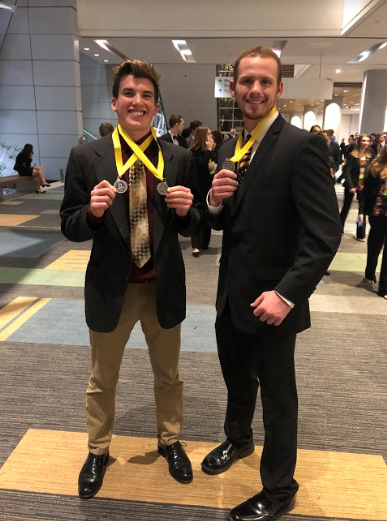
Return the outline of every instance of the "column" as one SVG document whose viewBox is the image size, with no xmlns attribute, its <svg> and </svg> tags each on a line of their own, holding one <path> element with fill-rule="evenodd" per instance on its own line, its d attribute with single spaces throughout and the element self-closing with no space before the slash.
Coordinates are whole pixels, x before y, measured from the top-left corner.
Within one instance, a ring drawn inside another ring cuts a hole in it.
<svg viewBox="0 0 387 521">
<path fill-rule="evenodd" d="M 370 70 L 365 72 L 362 89 L 360 110 L 359 123 L 359 133 L 380 133 L 384 131 L 387 97 L 387 70 Z"/>
<path fill-rule="evenodd" d="M 325 100 L 324 104 L 324 108 L 323 129 L 333 129 L 337 140 L 339 140 L 340 136 L 340 131 L 342 111 L 343 99 L 341 96 L 336 96 L 331 100 Z"/>
<path fill-rule="evenodd" d="M 291 113 L 290 118 L 290 123 L 295 126 L 302 129 L 303 127 L 303 114 L 299 113 Z"/>
<path fill-rule="evenodd" d="M 303 128 L 308 131 L 309 131 L 312 126 L 317 124 L 318 106 L 314 106 L 306 105 L 304 107 Z"/>
<path fill-rule="evenodd" d="M 49 180 L 60 180 L 60 168 L 65 168 L 71 148 L 77 144 L 83 128 L 82 121 L 78 33 L 76 0 L 20 0 L 5 37 L 0 62 L 0 141 L 21 147 L 30 142 L 34 148 L 34 162 L 43 166 Z"/>
</svg>

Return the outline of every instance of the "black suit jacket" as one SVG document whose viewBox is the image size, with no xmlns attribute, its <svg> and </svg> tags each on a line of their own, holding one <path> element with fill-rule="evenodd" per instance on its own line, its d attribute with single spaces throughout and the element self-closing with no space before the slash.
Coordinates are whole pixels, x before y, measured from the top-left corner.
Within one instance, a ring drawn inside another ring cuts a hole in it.
<svg viewBox="0 0 387 521">
<path fill-rule="evenodd" d="M 285 122 L 282 116 L 278 116 L 261 142 L 248 168 L 237 194 L 225 200 L 223 210 L 211 219 L 214 229 L 223 229 L 223 240 L 217 299 L 217 314 L 221 314 L 228 303 L 234 324 L 244 333 L 253 334 L 263 331 L 268 334 L 298 333 L 310 326 L 308 299 L 324 274 L 335 254 L 341 239 L 341 229 L 337 201 L 329 172 L 327 146 L 322 138 L 299 129 Z M 278 328 L 264 324 L 253 314 L 250 305 L 262 292 L 274 289 L 296 305 Z M 233 155 L 236 143 L 234 139 L 222 145 L 219 155 L 218 168 Z"/>
<path fill-rule="evenodd" d="M 80 241 L 93 240 L 92 250 L 86 273 L 85 286 L 85 298 L 86 320 L 90 329 L 102 332 L 109 332 L 115 329 L 122 309 L 127 289 L 131 265 L 130 236 L 128 217 L 123 194 L 117 194 L 112 206 L 105 212 L 103 222 L 97 230 L 90 229 L 86 220 L 90 199 L 90 193 L 97 184 L 106 178 L 112 185 L 117 178 L 113 144 L 110 135 L 99 140 L 76 147 L 71 152 L 67 167 L 65 185 L 65 193 L 61 208 L 62 232 L 71 241 Z M 156 276 L 156 303 L 159 322 L 163 328 L 170 328 L 178 324 L 185 318 L 186 306 L 185 271 L 178 235 L 189 236 L 195 232 L 202 216 L 202 212 L 195 180 L 195 165 L 191 153 L 184 149 L 162 141 L 161 146 L 165 163 L 164 176 L 169 186 L 182 185 L 189 187 L 194 195 L 194 201 L 187 217 L 183 219 L 177 217 L 174 210 L 167 208 L 163 197 L 155 190 L 152 255 Z"/>
<path fill-rule="evenodd" d="M 185 138 L 180 135 L 177 135 L 178 143 L 179 141 L 179 146 L 183 147 L 187 149 L 187 142 Z M 174 144 L 171 136 L 169 132 L 167 132 L 158 139 L 160 139 L 171 143 Z"/>
</svg>

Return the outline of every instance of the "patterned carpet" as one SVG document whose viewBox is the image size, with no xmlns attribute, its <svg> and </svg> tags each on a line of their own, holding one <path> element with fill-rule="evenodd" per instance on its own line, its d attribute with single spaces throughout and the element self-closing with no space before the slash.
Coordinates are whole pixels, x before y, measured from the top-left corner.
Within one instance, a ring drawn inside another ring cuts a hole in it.
<svg viewBox="0 0 387 521">
<path fill-rule="evenodd" d="M 141 332 L 135 330 L 128 345 L 122 366 L 117 398 L 114 463 L 110 467 L 105 489 L 95 500 L 83 502 L 77 498 L 75 480 L 86 451 L 82 446 L 85 429 L 84 407 L 90 353 L 83 313 L 83 279 L 90 243 L 72 244 L 60 235 L 58 211 L 63 188 L 58 182 L 44 195 L 9 196 L 0 206 L 0 378 L 0 520 L 96 521 L 103 520 L 214 521 L 226 519 L 229 507 L 259 490 L 259 448 L 263 440 L 261 408 L 258 403 L 253 427 L 257 449 L 253 456 L 237 463 L 228 476 L 205 477 L 194 464 L 194 483 L 186 487 L 174 482 L 167 472 L 165 461 L 156 455 L 155 420 L 151 369 Z M 296 358 L 300 408 L 298 477 L 301 487 L 294 513 L 283 516 L 284 520 L 352 519 L 387 520 L 387 320 L 387 303 L 362 283 L 367 245 L 354 240 L 356 206 L 349 215 L 339 252 L 332 264 L 330 276 L 324 277 L 311 299 L 312 328 L 298 336 Z M 220 233 L 213 233 L 209 250 L 197 258 L 192 257 L 188 238 L 180 240 L 186 264 L 188 305 L 187 318 L 183 325 L 183 350 L 181 356 L 181 374 L 184 381 L 185 409 L 184 441 L 193 461 L 199 462 L 201 451 L 222 439 L 226 393 L 218 362 L 213 327 L 216 284 L 221 238 Z M 125 451 L 130 449 L 136 452 L 134 466 Z M 342 199 L 342 187 L 337 187 L 338 199 Z"/>
</svg>

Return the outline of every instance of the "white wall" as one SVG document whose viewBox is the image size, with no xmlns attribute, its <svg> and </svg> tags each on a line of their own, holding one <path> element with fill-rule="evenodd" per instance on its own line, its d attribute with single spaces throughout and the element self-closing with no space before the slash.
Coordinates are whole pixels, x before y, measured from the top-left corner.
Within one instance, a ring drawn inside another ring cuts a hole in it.
<svg viewBox="0 0 387 521">
<path fill-rule="evenodd" d="M 180 114 L 183 118 L 187 126 L 193 120 L 198 119 L 205 125 L 213 129 L 217 129 L 217 102 L 214 96 L 214 85 L 216 73 L 216 66 L 212 64 L 208 65 L 184 64 L 154 64 L 161 75 L 161 95 L 167 122 L 169 118 L 172 114 Z"/>
</svg>

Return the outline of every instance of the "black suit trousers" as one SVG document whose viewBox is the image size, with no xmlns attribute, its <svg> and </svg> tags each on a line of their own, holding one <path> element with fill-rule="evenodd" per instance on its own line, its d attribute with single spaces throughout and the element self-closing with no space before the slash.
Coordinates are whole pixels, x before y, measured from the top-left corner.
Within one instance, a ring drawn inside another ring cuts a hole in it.
<svg viewBox="0 0 387 521">
<path fill-rule="evenodd" d="M 240 332 L 232 322 L 228 306 L 226 310 L 217 318 L 216 325 L 219 358 L 228 392 L 228 399 L 225 423 L 225 433 L 228 439 L 237 444 L 249 442 L 253 440 L 252 424 L 258 389 L 260 384 L 265 437 L 260 466 L 261 479 L 264 489 L 270 497 L 282 501 L 294 495 L 298 489 L 298 483 L 293 479 L 296 464 L 297 442 L 298 401 L 296 385 L 294 355 L 296 334 L 280 335 L 277 330 L 265 335 L 247 335 Z"/>
</svg>

